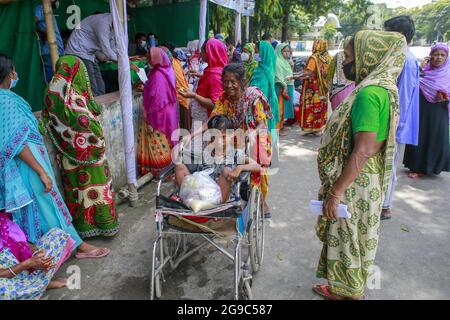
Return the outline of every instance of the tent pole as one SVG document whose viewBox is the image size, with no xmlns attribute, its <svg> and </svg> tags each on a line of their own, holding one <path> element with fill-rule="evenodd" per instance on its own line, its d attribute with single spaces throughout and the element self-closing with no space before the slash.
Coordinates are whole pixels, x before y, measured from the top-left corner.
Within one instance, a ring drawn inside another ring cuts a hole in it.
<svg viewBox="0 0 450 320">
<path fill-rule="evenodd" d="M 54 73 L 55 69 L 56 63 L 59 57 L 58 48 L 53 20 L 53 14 L 50 0 L 42 0 L 46 25 L 47 42 L 49 43 L 50 52 L 52 63 L 52 67 Z"/>
<path fill-rule="evenodd" d="M 246 17 L 246 42 L 250 42 L 250 17 L 248 14 Z"/>
<path fill-rule="evenodd" d="M 207 12 L 208 0 L 200 0 L 200 12 L 199 31 L 199 50 L 201 47 L 206 39 L 205 35 L 207 26 L 206 27 L 207 19 Z"/>
<path fill-rule="evenodd" d="M 128 175 L 129 169 L 128 163 L 130 162 L 129 155 L 127 151 L 131 148 L 133 152 L 130 153 L 134 156 L 135 152 L 134 151 L 133 141 L 129 141 L 128 134 L 133 134 L 133 129 L 132 110 L 126 110 L 130 112 L 125 112 L 124 104 L 125 105 L 133 102 L 129 101 L 125 101 L 125 92 L 122 92 L 122 81 L 120 81 L 120 75 L 124 72 L 129 75 L 130 70 L 125 65 L 125 69 L 121 62 L 122 60 L 122 56 L 118 56 L 119 62 L 119 79 L 120 85 L 119 87 L 121 99 L 122 114 L 124 130 L 124 138 L 126 163 L 128 186 L 128 190 L 129 192 L 128 197 L 130 201 L 130 205 L 133 207 L 138 207 L 138 191 L 136 183 L 132 183 Z M 124 4 L 123 0 L 115 0 L 116 5 L 120 22 L 120 27 L 125 34 L 126 32 L 125 24 L 126 22 L 124 11 Z M 129 63 L 127 55 L 126 63 Z M 135 173 L 134 174 L 134 180 L 136 180 Z M 130 118 L 125 119 L 128 115 Z M 124 51 L 122 55 L 126 54 Z M 128 83 L 130 80 L 128 77 Z"/>
</svg>

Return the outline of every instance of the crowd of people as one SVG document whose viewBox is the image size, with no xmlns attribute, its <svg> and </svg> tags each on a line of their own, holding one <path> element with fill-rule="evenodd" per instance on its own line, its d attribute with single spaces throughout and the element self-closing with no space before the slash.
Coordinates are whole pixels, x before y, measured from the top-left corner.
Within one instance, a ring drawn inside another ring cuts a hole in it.
<svg viewBox="0 0 450 320">
<path fill-rule="evenodd" d="M 222 131 L 241 129 L 259 149 L 244 165 L 230 168 L 218 165 L 213 174 L 227 198 L 230 184 L 243 171 L 251 171 L 251 184 L 259 186 L 263 194 L 265 218 L 273 218 L 268 201 L 270 170 L 273 152 L 289 127 L 298 124 L 305 135 L 322 136 L 317 158 L 321 187 L 318 199 L 323 201 L 323 214 L 319 217 L 316 229 L 323 246 L 316 274 L 329 282 L 313 287 L 314 292 L 329 299 L 363 299 L 365 283 L 375 259 L 381 220 L 389 218 L 396 177 L 395 173 L 401 159 L 402 145 L 406 145 L 404 163 L 413 178 L 450 170 L 449 118 L 450 68 L 448 45 L 438 43 L 432 46 L 429 58 L 420 65 L 407 47 L 414 34 L 414 24 L 410 17 L 402 16 L 385 21 L 385 31 L 361 31 L 345 40 L 345 51 L 333 57 L 328 53 L 328 43 L 322 39 L 315 39 L 311 56 L 300 74 L 293 73 L 292 53 L 289 43 L 276 43 L 268 33 L 258 42 L 241 45 L 219 34 L 200 45 L 198 40 L 187 44 L 187 52 L 168 43 L 160 45 L 155 34 L 138 33 L 135 39 L 136 54 L 146 61 L 149 71 L 143 89 L 143 102 L 139 124 L 137 160 L 139 174 L 158 173 L 172 163 L 173 149 L 212 128 Z M 29 299 L 41 297 L 46 289 L 65 286 L 65 279 L 52 279 L 58 268 L 74 253 L 76 258 L 103 258 L 111 251 L 90 245 L 83 240 L 95 236 L 112 237 L 119 231 L 109 166 L 105 154 L 106 143 L 98 117 L 101 111 L 94 97 L 105 91 L 96 56 L 100 52 L 110 60 L 117 59 L 116 49 L 111 45 L 112 23 L 111 14 L 96 14 L 83 20 L 79 28 L 72 32 L 63 55 L 57 60 L 55 72 L 48 68 L 48 85 L 44 97 L 45 105 L 39 123 L 26 101 L 12 91 L 19 78 L 12 59 L 0 53 L 0 115 L 1 119 L 0 198 L 0 299 Z M 57 188 L 54 173 L 44 143 L 43 135 L 47 135 L 55 147 L 64 191 L 64 199 Z M 206 167 L 177 164 L 175 171 L 178 186 L 188 174 Z M 346 204 L 352 216 L 348 219 L 337 218 L 337 208 L 340 203 Z M 181 139 L 175 132 L 181 128 L 190 132 Z M 300 102 L 295 104 L 295 90 L 300 91 Z M 295 79 L 301 79 L 301 88 L 295 88 Z"/>
</svg>

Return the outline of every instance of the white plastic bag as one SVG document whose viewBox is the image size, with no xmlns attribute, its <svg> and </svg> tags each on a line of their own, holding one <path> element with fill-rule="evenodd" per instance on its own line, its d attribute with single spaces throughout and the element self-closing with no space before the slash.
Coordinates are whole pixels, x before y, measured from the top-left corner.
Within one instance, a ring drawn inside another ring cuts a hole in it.
<svg viewBox="0 0 450 320">
<path fill-rule="evenodd" d="M 220 187 L 210 176 L 214 169 L 213 168 L 202 171 L 193 173 L 193 174 L 185 177 L 180 190 L 180 197 L 186 205 L 192 208 L 195 213 L 196 213 L 202 210 L 214 208 L 222 202 L 222 196 Z"/>
</svg>

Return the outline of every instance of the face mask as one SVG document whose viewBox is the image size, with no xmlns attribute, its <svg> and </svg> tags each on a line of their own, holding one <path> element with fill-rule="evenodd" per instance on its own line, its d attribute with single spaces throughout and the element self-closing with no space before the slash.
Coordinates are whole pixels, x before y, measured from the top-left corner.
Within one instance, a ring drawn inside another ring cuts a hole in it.
<svg viewBox="0 0 450 320">
<path fill-rule="evenodd" d="M 259 55 L 260 54 L 255 54 L 254 56 L 254 60 L 259 62 L 260 60 L 261 62 L 261 59 Z"/>
<path fill-rule="evenodd" d="M 343 66 L 343 71 L 346 78 L 350 81 L 355 81 L 356 79 L 356 73 L 352 70 L 355 64 L 354 60 L 353 62 L 348 63 L 344 65 Z"/>
<path fill-rule="evenodd" d="M 141 41 L 140 43 L 141 47 L 146 47 L 146 41 Z"/>
<path fill-rule="evenodd" d="M 245 62 L 248 61 L 249 61 L 250 57 L 249 54 L 244 52 L 244 53 L 241 54 L 241 60 Z"/>
<path fill-rule="evenodd" d="M 19 80 L 19 76 L 17 75 L 16 79 L 12 79 L 10 85 L 9 89 L 11 89 L 15 87 L 16 87 L 17 84 Z"/>
</svg>

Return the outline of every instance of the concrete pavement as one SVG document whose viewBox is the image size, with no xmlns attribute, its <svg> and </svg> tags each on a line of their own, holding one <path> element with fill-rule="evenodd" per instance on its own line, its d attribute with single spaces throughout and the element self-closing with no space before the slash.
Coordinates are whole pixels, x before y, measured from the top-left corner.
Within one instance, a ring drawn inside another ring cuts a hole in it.
<svg viewBox="0 0 450 320">
<path fill-rule="evenodd" d="M 450 173 L 443 173 L 439 176 L 410 180 L 402 166 L 398 172 L 399 179 L 393 205 L 393 219 L 382 222 L 381 235 L 375 264 L 379 267 L 381 273 L 380 288 L 366 291 L 368 299 L 448 299 L 450 295 L 450 189 Z M 294 127 L 281 140 L 278 174 L 270 178 L 270 202 L 273 218 L 266 226 L 265 256 L 263 265 L 253 282 L 253 293 L 256 299 L 319 299 L 310 289 L 318 281 L 315 277 L 315 269 L 320 254 L 321 244 L 315 235 L 314 227 L 315 221 L 309 211 L 309 200 L 316 199 L 319 185 L 316 163 L 317 150 L 320 138 L 302 136 L 299 127 Z M 67 270 L 71 265 L 79 265 L 81 273 L 81 290 L 60 289 L 48 291 L 43 299 L 149 299 L 149 293 L 152 243 L 155 237 L 154 212 L 155 184 L 151 183 L 142 190 L 143 196 L 140 208 L 130 208 L 126 204 L 118 207 L 121 230 L 116 238 L 108 240 L 91 240 L 93 244 L 111 247 L 112 252 L 107 258 L 99 260 L 69 260 L 57 274 L 61 277 L 68 277 Z M 207 247 L 180 265 L 178 269 L 166 275 L 166 281 L 163 285 L 163 299 L 233 299 L 233 264 L 217 251 Z"/>
</svg>

